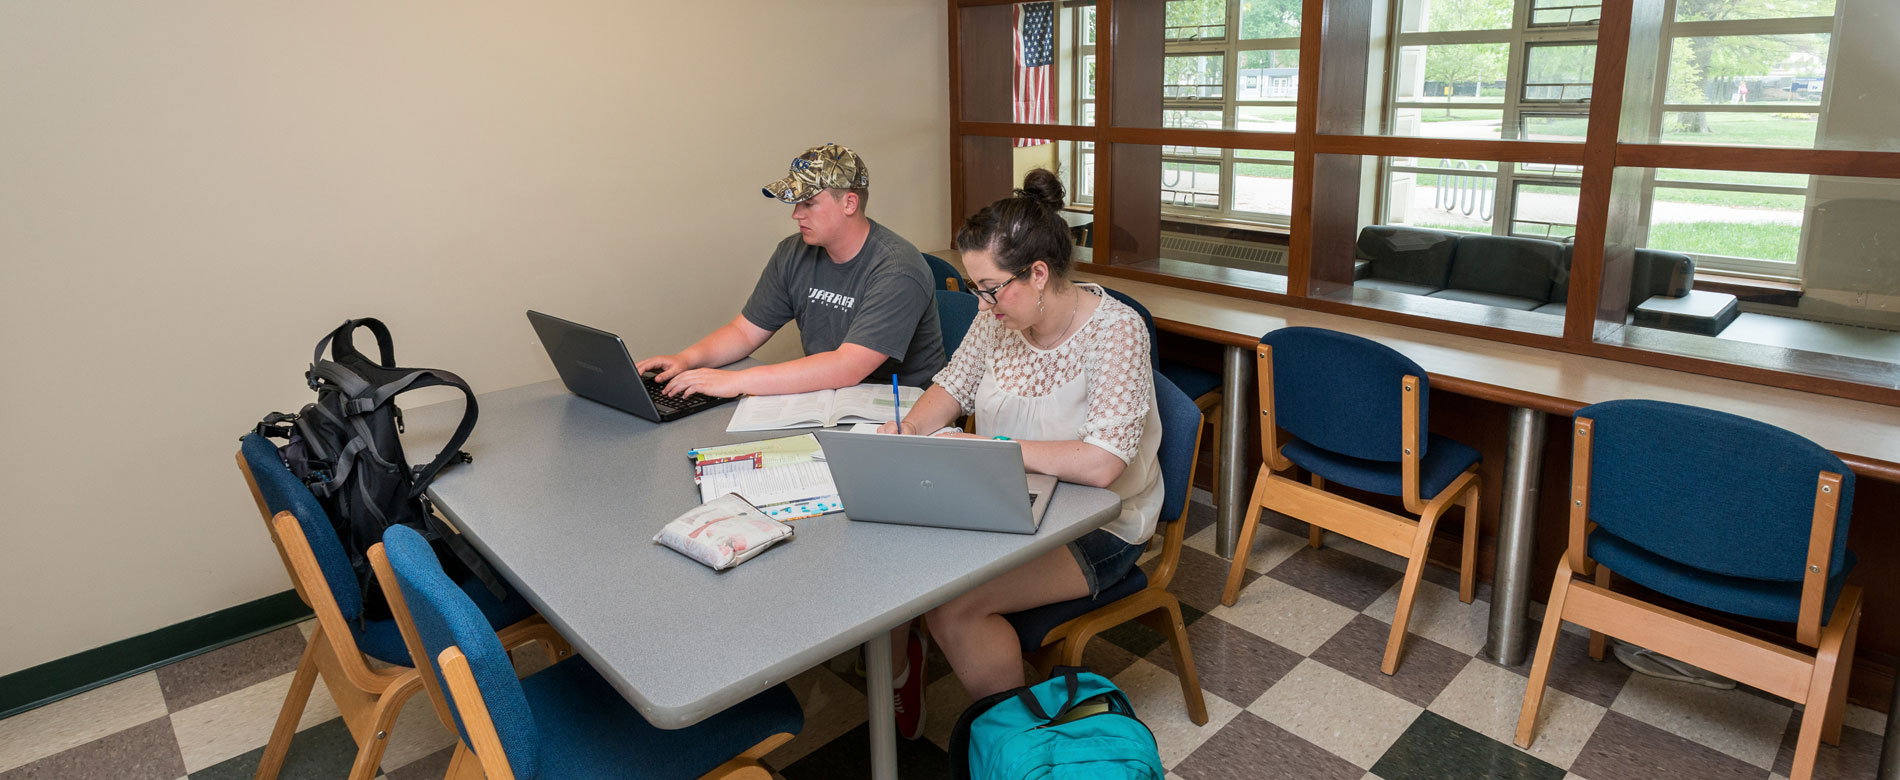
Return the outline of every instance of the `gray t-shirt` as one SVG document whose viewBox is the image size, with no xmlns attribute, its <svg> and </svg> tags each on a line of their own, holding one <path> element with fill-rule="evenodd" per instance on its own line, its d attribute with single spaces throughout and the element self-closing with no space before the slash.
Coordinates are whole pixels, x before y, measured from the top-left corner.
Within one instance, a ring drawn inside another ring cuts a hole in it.
<svg viewBox="0 0 1900 780">
<path fill-rule="evenodd" d="M 872 220 L 869 235 L 857 256 L 844 263 L 833 263 L 822 247 L 807 245 L 796 233 L 779 243 L 741 314 L 758 327 L 774 332 L 793 319 L 798 322 L 803 349 L 807 355 L 833 351 L 848 342 L 879 352 L 889 358 L 864 381 L 886 383 L 894 371 L 906 386 L 926 386 L 946 362 L 931 276 L 920 252 L 909 242 Z"/>
</svg>

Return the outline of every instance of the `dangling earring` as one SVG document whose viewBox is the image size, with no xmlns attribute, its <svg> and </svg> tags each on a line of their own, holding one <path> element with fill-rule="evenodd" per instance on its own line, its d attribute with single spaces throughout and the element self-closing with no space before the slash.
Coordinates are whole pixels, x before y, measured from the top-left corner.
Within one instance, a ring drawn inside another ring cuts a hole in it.
<svg viewBox="0 0 1900 780">
<path fill-rule="evenodd" d="M 1044 306 L 1044 290 L 1038 290 L 1038 312 L 1042 313 Z"/>
</svg>

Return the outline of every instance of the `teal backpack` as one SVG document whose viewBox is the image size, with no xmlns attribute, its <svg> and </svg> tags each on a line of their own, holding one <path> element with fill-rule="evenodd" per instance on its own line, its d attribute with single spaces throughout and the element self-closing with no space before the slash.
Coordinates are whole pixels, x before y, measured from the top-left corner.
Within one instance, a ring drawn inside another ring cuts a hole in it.
<svg viewBox="0 0 1900 780">
<path fill-rule="evenodd" d="M 1153 732 L 1136 717 L 1125 695 L 1107 678 L 1077 667 L 1058 667 L 1047 681 L 986 697 L 966 710 L 953 731 L 949 752 L 953 778 L 973 780 L 1064 780 L 1068 778 L 1163 780 L 1164 774 Z"/>
</svg>

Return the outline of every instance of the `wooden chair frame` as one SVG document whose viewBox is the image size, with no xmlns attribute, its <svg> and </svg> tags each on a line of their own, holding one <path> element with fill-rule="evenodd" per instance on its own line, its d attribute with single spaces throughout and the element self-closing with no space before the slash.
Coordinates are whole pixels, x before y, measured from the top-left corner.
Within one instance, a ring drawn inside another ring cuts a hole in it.
<svg viewBox="0 0 1900 780">
<path fill-rule="evenodd" d="M 1575 420 L 1568 549 L 1558 566 L 1520 712 L 1515 741 L 1521 748 L 1531 745 L 1561 623 L 1567 621 L 1591 630 L 1591 657 L 1601 661 L 1606 633 L 1804 705 L 1790 780 L 1811 779 L 1820 741 L 1839 745 L 1846 692 L 1862 611 L 1862 590 L 1858 585 L 1843 585 L 1827 625 L 1819 623 L 1831 560 L 1842 476 L 1828 471 L 1817 472 L 1811 530 L 1796 631 L 1797 642 L 1816 651 L 1812 654 L 1734 631 L 1609 590 L 1609 569 L 1587 557 L 1587 535 L 1596 525 L 1588 520 L 1593 420 L 1579 417 Z"/>
<path fill-rule="evenodd" d="M 1192 497 L 1192 489 L 1184 498 L 1180 515 L 1167 526 L 1156 568 L 1144 590 L 1096 609 L 1058 625 L 1045 635 L 1042 647 L 1029 657 L 1032 666 L 1046 678 L 1056 665 L 1080 666 L 1087 643 L 1101 632 L 1132 620 L 1138 620 L 1168 639 L 1190 718 L 1197 726 L 1208 723 L 1208 714 L 1194 664 L 1179 601 L 1167 588 L 1177 568 L 1184 541 L 1187 509 Z M 1194 450 L 1189 469 L 1190 476 L 1198 461 L 1201 425 L 1196 425 Z"/>
<path fill-rule="evenodd" d="M 426 684 L 414 668 L 376 664 L 358 647 L 298 519 L 288 511 L 271 514 L 242 451 L 236 455 L 237 465 L 253 496 L 298 595 L 313 611 L 319 624 L 307 642 L 253 780 L 276 780 L 317 678 L 321 676 L 359 748 L 348 780 L 371 780 L 376 774 L 395 721 L 405 702 Z M 536 615 L 521 622 L 516 629 L 546 623 Z"/>
<path fill-rule="evenodd" d="M 1402 378 L 1402 424 L 1401 497 L 1406 510 L 1420 517 L 1416 520 L 1374 508 L 1324 490 L 1324 480 L 1314 474 L 1310 486 L 1285 475 L 1294 465 L 1280 450 L 1275 416 L 1271 348 L 1263 343 L 1257 349 L 1263 460 L 1237 543 L 1222 598 L 1223 605 L 1235 605 L 1262 509 L 1270 509 L 1309 523 L 1309 545 L 1319 548 L 1328 529 L 1408 559 L 1381 669 L 1388 676 L 1398 667 L 1418 586 L 1428 556 L 1432 535 L 1441 516 L 1455 504 L 1465 507 L 1465 526 L 1462 544 L 1459 598 L 1469 604 L 1475 596 L 1475 563 L 1482 481 L 1475 463 L 1432 498 L 1420 497 L 1420 378 L 1409 375 Z"/>
<path fill-rule="evenodd" d="M 458 703 L 469 742 L 458 740 L 444 780 L 514 780 L 513 772 L 481 693 L 463 652 L 452 645 L 437 656 L 444 680 L 437 681 L 434 674 L 422 674 L 429 697 L 444 726 L 453 734 L 457 733 L 447 698 L 440 687 L 445 684 Z M 414 658 L 427 656 L 382 544 L 378 543 L 367 553 L 376 576 L 388 597 L 403 637 Z M 793 738 L 793 734 L 779 732 L 704 775 L 701 780 L 770 780 L 772 772 L 761 763 L 763 757 Z M 542 642 L 549 650 L 549 665 L 572 658 L 571 646 L 546 622 L 538 618 L 506 628 L 500 634 L 504 647 L 513 648 L 528 642 Z"/>
</svg>

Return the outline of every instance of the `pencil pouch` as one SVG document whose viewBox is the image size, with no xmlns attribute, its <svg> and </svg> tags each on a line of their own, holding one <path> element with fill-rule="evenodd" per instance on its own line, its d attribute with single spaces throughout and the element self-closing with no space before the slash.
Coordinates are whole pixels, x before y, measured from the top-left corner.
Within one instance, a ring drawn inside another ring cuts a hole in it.
<svg viewBox="0 0 1900 780">
<path fill-rule="evenodd" d="M 725 570 L 750 559 L 774 544 L 794 535 L 791 526 L 767 516 L 737 494 L 727 493 L 698 506 L 666 524 L 653 540 L 716 570 Z"/>
</svg>

